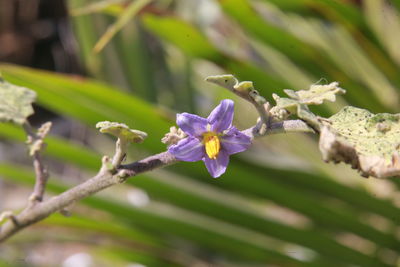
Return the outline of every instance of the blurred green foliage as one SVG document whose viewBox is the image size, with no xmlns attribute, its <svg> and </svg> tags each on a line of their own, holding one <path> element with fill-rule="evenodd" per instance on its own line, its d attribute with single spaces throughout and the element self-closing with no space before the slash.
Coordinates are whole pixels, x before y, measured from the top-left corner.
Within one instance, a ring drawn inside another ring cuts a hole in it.
<svg viewBox="0 0 400 267">
<path fill-rule="evenodd" d="M 128 20 L 126 11 L 134 1 L 105 1 L 69 0 L 74 32 L 79 45 L 80 59 L 91 78 L 75 77 L 2 64 L 0 69 L 4 78 L 9 82 L 35 90 L 38 95 L 38 104 L 56 113 L 86 125 L 93 140 L 84 146 L 61 136 L 49 136 L 47 155 L 55 160 L 78 167 L 85 173 L 94 173 L 99 167 L 101 154 L 112 154 L 112 140 L 95 133 L 94 125 L 99 121 L 119 121 L 149 134 L 145 142 L 130 150 L 131 160 L 166 150 L 160 140 L 174 122 L 174 112 L 186 111 L 206 115 L 222 97 L 237 100 L 235 122 L 241 129 L 255 123 L 256 112 L 235 96 L 202 80 L 209 75 L 231 73 L 243 80 L 252 80 L 260 93 L 272 102 L 272 92 L 283 96 L 283 88 L 306 89 L 312 84 L 336 81 L 348 92 L 336 102 L 314 109 L 321 115 L 329 116 L 347 104 L 368 109 L 372 112 L 399 112 L 400 58 L 398 47 L 400 40 L 400 1 L 368 0 L 361 1 L 329 0 L 227 0 L 215 1 L 161 0 L 152 2 Z M 252 150 L 233 157 L 227 172 L 220 179 L 211 179 L 202 164 L 183 163 L 130 179 L 127 184 L 83 200 L 70 218 L 54 215 L 25 232 L 34 235 L 34 228 L 46 227 L 47 231 L 64 231 L 77 233 L 67 240 L 61 235 L 53 235 L 54 242 L 79 242 L 86 245 L 96 259 L 113 262 L 113 266 L 124 266 L 128 262 L 136 262 L 149 266 L 190 266 L 198 264 L 229 266 L 394 266 L 399 264 L 400 241 L 398 224 L 400 219 L 399 196 L 395 180 L 364 179 L 346 166 L 325 164 L 320 158 L 315 137 L 310 135 L 293 134 L 266 137 L 256 141 Z M 13 183 L 31 186 L 34 180 L 31 168 L 4 161 L 0 166 L 0 176 Z M 1 124 L 0 137 L 21 144 L 25 138 L 22 130 L 10 124 Z M 95 53 L 93 49 L 108 27 L 120 28 L 101 53 Z M 54 193 L 61 192 L 70 186 L 53 171 L 48 190 Z M 129 200 L 135 194 L 150 197 L 140 205 Z M 14 238 L 8 242 L 17 246 L 23 239 Z M 112 23 L 121 23 L 121 15 L 125 21 L 122 28 Z"/>
</svg>

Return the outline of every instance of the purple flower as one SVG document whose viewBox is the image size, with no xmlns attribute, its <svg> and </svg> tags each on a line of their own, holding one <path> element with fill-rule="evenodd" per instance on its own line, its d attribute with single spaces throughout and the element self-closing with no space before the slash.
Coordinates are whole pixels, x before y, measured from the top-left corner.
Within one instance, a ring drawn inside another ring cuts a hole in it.
<svg viewBox="0 0 400 267">
<path fill-rule="evenodd" d="M 232 124 L 234 109 L 234 104 L 232 100 L 225 99 L 215 108 L 207 118 L 203 118 L 193 114 L 185 113 L 177 114 L 177 125 L 189 136 L 181 140 L 176 144 L 169 147 L 168 151 L 179 160 L 192 162 L 202 160 L 204 161 L 209 173 L 215 178 L 218 177 L 224 173 L 229 162 L 229 155 L 241 152 L 247 149 L 251 144 L 251 138 L 241 132 L 236 128 Z"/>
</svg>

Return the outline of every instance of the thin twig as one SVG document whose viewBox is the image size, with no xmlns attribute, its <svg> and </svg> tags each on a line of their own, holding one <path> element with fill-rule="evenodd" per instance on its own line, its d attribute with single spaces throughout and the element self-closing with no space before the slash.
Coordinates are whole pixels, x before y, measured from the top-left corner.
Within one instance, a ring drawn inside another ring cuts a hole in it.
<svg viewBox="0 0 400 267">
<path fill-rule="evenodd" d="M 36 152 L 33 156 L 33 163 L 36 176 L 36 180 L 35 184 L 34 189 L 29 199 L 33 203 L 38 202 L 42 202 L 45 190 L 45 189 L 49 175 L 47 170 L 43 163 L 42 162 L 42 158 L 39 152 Z"/>
<path fill-rule="evenodd" d="M 41 154 L 45 146 L 43 140 L 45 137 L 51 126 L 51 123 L 47 123 L 42 126 L 36 134 L 33 129 L 28 122 L 23 124 L 23 127 L 28 136 L 28 140 L 27 142 L 29 146 L 30 154 L 33 158 L 33 164 L 36 177 L 34 188 L 29 200 L 28 208 L 32 207 L 37 203 L 42 201 L 45 191 L 46 184 L 49 176 L 47 169 L 43 162 Z"/>
<path fill-rule="evenodd" d="M 126 155 L 126 149 L 127 145 L 126 142 L 119 138 L 118 139 L 116 143 L 116 150 L 114 156 L 112 160 L 112 166 L 116 167 L 117 169 L 124 159 Z"/>
<path fill-rule="evenodd" d="M 242 132 L 249 136 L 253 139 L 257 137 L 268 135 L 284 133 L 315 133 L 315 131 L 308 125 L 303 121 L 298 119 L 296 120 L 288 120 L 279 122 L 275 122 L 271 123 L 269 128 L 261 135 L 260 134 L 259 130 L 258 125 L 255 126 L 250 128 L 243 131 Z"/>
</svg>

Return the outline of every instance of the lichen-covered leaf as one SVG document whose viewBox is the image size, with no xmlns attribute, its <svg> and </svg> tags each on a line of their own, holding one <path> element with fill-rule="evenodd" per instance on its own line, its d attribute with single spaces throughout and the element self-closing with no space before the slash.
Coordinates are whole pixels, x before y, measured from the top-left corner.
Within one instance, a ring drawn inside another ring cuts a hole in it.
<svg viewBox="0 0 400 267">
<path fill-rule="evenodd" d="M 300 105 L 299 101 L 294 99 L 288 98 L 282 98 L 275 94 L 273 94 L 273 97 L 276 103 L 275 109 L 276 107 L 277 111 L 279 109 L 284 109 L 288 111 L 293 114 L 297 114 L 298 109 L 300 106 Z"/>
<path fill-rule="evenodd" d="M 344 162 L 359 170 L 363 176 L 371 176 L 381 178 L 396 176 L 400 176 L 400 114 L 390 114 L 384 113 L 375 115 L 366 110 L 349 106 L 347 106 L 323 123 L 321 132 L 319 145 L 324 161 Z"/>
<path fill-rule="evenodd" d="M 301 103 L 307 105 L 318 105 L 322 104 L 325 99 L 332 102 L 336 101 L 336 94 L 344 94 L 346 91 L 338 86 L 340 84 L 337 82 L 333 82 L 327 85 L 319 85 L 315 84 L 310 86 L 309 90 L 303 90 L 295 91 L 287 89 L 283 91 L 291 98 L 297 100 Z"/>
<path fill-rule="evenodd" d="M 333 82 L 327 85 L 311 85 L 309 90 L 302 90 L 296 91 L 285 89 L 284 92 L 290 97 L 288 98 L 280 97 L 274 93 L 273 97 L 276 102 L 276 106 L 272 108 L 270 112 L 273 116 L 279 120 L 283 120 L 284 119 L 291 114 L 297 115 L 301 119 L 305 121 L 310 125 L 316 129 L 320 129 L 320 119 L 309 110 L 308 105 L 317 105 L 322 104 L 324 100 L 335 101 L 336 99 L 336 94 L 344 94 L 345 90 L 339 87 L 337 82 Z M 281 111 L 283 110 L 288 112 L 286 113 Z"/>
<path fill-rule="evenodd" d="M 26 120 L 27 117 L 34 113 L 32 105 L 36 98 L 36 93 L 29 89 L 22 87 L 14 85 L 5 81 L 0 77 L 0 122 L 6 122 L 10 121 L 19 124 L 23 124 Z"/>
<path fill-rule="evenodd" d="M 122 140 L 133 143 L 141 143 L 147 137 L 147 133 L 137 130 L 130 129 L 126 124 L 114 122 L 104 121 L 96 123 L 96 128 L 99 128 L 100 133 L 107 133 L 115 136 L 121 139 Z"/>
</svg>

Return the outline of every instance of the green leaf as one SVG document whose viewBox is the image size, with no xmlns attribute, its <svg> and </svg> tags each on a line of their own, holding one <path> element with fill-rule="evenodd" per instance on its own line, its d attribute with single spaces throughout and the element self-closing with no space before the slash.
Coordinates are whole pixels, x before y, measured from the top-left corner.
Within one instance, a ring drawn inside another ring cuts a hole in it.
<svg viewBox="0 0 400 267">
<path fill-rule="evenodd" d="M 160 252 L 160 250 L 152 250 L 146 251 L 140 248 L 135 250 L 132 249 L 132 246 L 127 246 L 123 247 L 120 243 L 115 245 L 108 245 L 96 246 L 94 250 L 96 257 L 104 258 L 108 260 L 109 265 L 116 266 L 151 266 L 180 267 L 183 265 L 179 261 L 179 257 L 172 256 L 174 252 L 176 254 L 177 252 L 165 249 Z M 137 263 L 132 265 L 132 262 Z M 122 259 L 122 263 L 118 264 L 120 263 Z"/>
<path fill-rule="evenodd" d="M 116 22 L 110 26 L 104 34 L 96 44 L 93 50 L 97 53 L 101 51 L 117 32 L 121 30 L 141 9 L 151 2 L 151 0 L 135 0 L 137 1 L 132 1 L 129 5 L 119 16 Z"/>
<path fill-rule="evenodd" d="M 220 1 L 221 8 L 225 11 L 225 13 L 238 22 L 238 27 L 245 29 L 246 33 L 275 48 L 280 51 L 291 59 L 302 65 L 302 67 L 318 76 L 322 75 L 322 69 L 326 68 L 318 58 L 317 51 L 297 38 L 296 37 L 263 19 L 252 7 L 249 0 L 227 0 L 225 1 Z"/>
<path fill-rule="evenodd" d="M 93 219 L 86 214 L 75 210 L 73 216 L 66 217 L 58 213 L 54 214 L 43 221 L 42 224 L 52 226 L 62 226 L 72 228 L 80 229 L 84 229 L 86 233 L 91 232 L 98 234 L 100 233 L 116 237 L 123 240 L 133 240 L 140 243 L 145 244 L 154 248 L 157 247 L 159 248 L 162 247 L 161 242 L 157 237 L 153 237 L 143 232 L 138 229 L 131 227 L 127 227 L 122 224 L 117 224 L 111 220 L 110 222 L 107 218 L 102 218 L 101 223 L 99 223 L 99 219 Z"/>
<path fill-rule="evenodd" d="M 137 130 L 133 130 L 129 128 L 126 124 L 114 122 L 104 121 L 96 123 L 96 128 L 101 128 L 98 130 L 102 133 L 107 133 L 119 138 L 119 139 L 132 143 L 142 143 L 147 136 L 147 133 Z"/>
<path fill-rule="evenodd" d="M 241 79 L 252 80 L 256 84 L 259 89 L 259 91 L 265 95 L 270 94 L 277 88 L 284 88 L 289 86 L 288 84 L 269 72 L 258 67 L 252 62 L 241 61 L 233 56 L 226 55 L 226 53 L 222 53 L 201 33 L 199 29 L 195 27 L 191 24 L 181 19 L 170 16 L 160 17 L 147 14 L 142 17 L 142 19 L 144 26 L 161 39 L 166 41 L 176 46 L 189 56 L 209 60 L 224 68 L 229 72 L 234 73 Z"/>
<path fill-rule="evenodd" d="M 398 34 L 400 27 L 399 12 L 385 1 L 381 0 L 367 0 L 364 4 L 365 19 L 374 33 L 388 53 L 391 56 L 392 60 L 398 64 L 400 64 L 400 55 L 398 51 Z"/>
<path fill-rule="evenodd" d="M 330 117 L 328 121 L 324 123 L 321 133 L 319 145 L 324 161 L 344 162 L 359 170 L 366 177 L 371 176 L 379 178 L 383 178 L 400 175 L 400 156 L 399 152 L 400 138 L 400 114 L 390 114 L 386 113 L 374 114 L 364 109 L 347 106 L 338 113 Z"/>
<path fill-rule="evenodd" d="M 106 60 L 104 53 L 99 54 L 93 53 L 93 48 L 95 44 L 100 37 L 102 28 L 98 26 L 99 18 L 94 16 L 82 15 L 84 16 L 76 16 L 70 17 L 74 32 L 74 36 L 76 37 L 78 43 L 77 47 L 79 54 L 79 58 L 90 75 L 96 77 L 100 79 L 104 79 L 110 72 L 106 70 L 111 64 L 105 64 Z M 70 10 L 70 11 L 76 8 L 80 8 L 89 2 L 85 0 L 71 0 L 66 2 Z M 38 92 L 39 96 L 41 94 Z"/>
<path fill-rule="evenodd" d="M 93 3 L 90 3 L 82 7 L 77 7 L 70 10 L 70 15 L 73 16 L 77 16 L 86 15 L 94 13 L 99 13 L 103 11 L 106 11 L 113 7 L 118 6 L 118 7 L 126 1 L 124 0 L 106 0 L 102 1 L 98 1 Z"/>
<path fill-rule="evenodd" d="M 158 152 L 166 147 L 159 141 L 171 125 L 172 120 L 169 119 L 166 114 L 154 108 L 153 106 L 134 96 L 121 92 L 116 88 L 92 80 L 77 76 L 68 76 L 11 65 L 3 64 L 0 68 L 4 76 L 16 83 L 34 88 L 38 95 L 38 103 L 51 110 L 65 116 L 69 116 L 84 122 L 88 125 L 92 125 L 104 120 L 113 121 L 122 121 L 130 125 L 134 125 L 138 128 L 143 129 L 147 132 L 151 133 L 144 145 L 149 151 Z M 66 101 L 68 101 L 68 105 L 59 105 Z"/>
<path fill-rule="evenodd" d="M 218 51 L 198 29 L 182 20 L 172 17 L 161 17 L 145 14 L 142 19 L 145 26 L 160 37 L 176 45 L 187 54 L 194 57 L 199 57 L 207 59 L 220 61 L 223 57 Z"/>
<path fill-rule="evenodd" d="M 0 122 L 5 122 L 9 121 L 13 122 L 17 124 L 23 124 L 26 120 L 27 117 L 34 113 L 32 105 L 36 98 L 36 93 L 28 88 L 17 86 L 13 84 L 7 82 L 0 77 Z"/>
<path fill-rule="evenodd" d="M 155 67 L 162 69 L 165 68 L 163 57 L 163 51 L 160 50 L 156 52 L 148 45 L 148 41 L 146 38 L 146 34 L 143 30 L 141 25 L 136 19 L 124 26 L 124 27 L 119 34 L 116 35 L 113 40 L 113 45 L 120 61 L 122 71 L 130 90 L 136 95 L 151 102 L 157 102 L 157 90 L 159 90 L 156 85 L 158 84 L 160 78 L 154 70 Z M 155 63 L 155 57 L 157 60 Z"/>
</svg>

